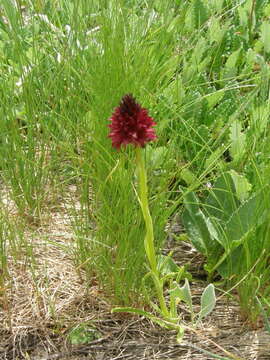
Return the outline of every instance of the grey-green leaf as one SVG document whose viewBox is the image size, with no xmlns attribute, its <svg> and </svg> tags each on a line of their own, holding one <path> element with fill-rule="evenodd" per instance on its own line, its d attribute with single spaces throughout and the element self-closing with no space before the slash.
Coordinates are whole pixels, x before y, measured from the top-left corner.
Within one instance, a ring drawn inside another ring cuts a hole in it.
<svg viewBox="0 0 270 360">
<path fill-rule="evenodd" d="M 214 286 L 213 284 L 209 284 L 204 290 L 202 295 L 201 298 L 201 309 L 198 315 L 198 321 L 205 317 L 212 312 L 214 308 L 216 303 L 216 299 Z"/>
</svg>

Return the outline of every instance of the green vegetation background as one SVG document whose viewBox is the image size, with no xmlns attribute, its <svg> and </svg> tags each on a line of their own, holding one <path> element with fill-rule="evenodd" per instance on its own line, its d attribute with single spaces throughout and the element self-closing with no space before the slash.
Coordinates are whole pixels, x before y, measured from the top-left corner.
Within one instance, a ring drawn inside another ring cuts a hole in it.
<svg viewBox="0 0 270 360">
<path fill-rule="evenodd" d="M 31 258 L 31 246 L 25 233 L 30 223 L 40 224 L 60 200 L 64 203 L 70 185 L 76 185 L 76 196 L 68 200 L 74 243 L 66 249 L 73 257 L 76 268 L 86 273 L 88 278 L 97 280 L 107 297 L 117 304 L 136 304 L 141 297 L 141 280 L 146 271 L 143 242 L 144 226 L 134 189 L 137 183 L 132 148 L 119 153 L 112 149 L 108 134 L 108 119 L 124 94 L 131 92 L 157 122 L 158 141 L 145 149 L 150 191 L 150 204 L 154 222 L 156 245 L 160 251 L 166 238 L 165 226 L 174 214 L 180 213 L 189 240 L 206 257 L 206 269 L 211 278 L 217 273 L 223 277 L 224 282 L 237 288 L 241 307 L 255 319 L 259 311 L 250 291 L 254 291 L 266 306 L 269 302 L 269 213 L 270 143 L 269 139 L 270 19 L 270 6 L 267 0 L 188 0 L 184 1 L 94 0 L 15 1 L 3 0 L 0 6 L 0 173 L 2 188 L 0 227 L 0 260 L 2 289 L 9 284 L 9 256 Z M 6 191 L 17 207 L 18 218 L 11 217 L 5 203 Z"/>
</svg>

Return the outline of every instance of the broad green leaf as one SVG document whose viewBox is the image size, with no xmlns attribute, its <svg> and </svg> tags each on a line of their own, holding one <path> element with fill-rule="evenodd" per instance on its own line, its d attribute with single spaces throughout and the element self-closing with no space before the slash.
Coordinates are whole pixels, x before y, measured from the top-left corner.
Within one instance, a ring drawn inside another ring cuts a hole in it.
<svg viewBox="0 0 270 360">
<path fill-rule="evenodd" d="M 225 65 L 225 68 L 232 69 L 230 68 L 235 68 L 237 64 L 238 59 L 240 54 L 241 49 L 237 49 L 239 50 L 234 51 L 228 58 Z"/>
<path fill-rule="evenodd" d="M 173 283 L 173 284 L 175 287 L 169 291 L 170 295 L 174 299 L 176 304 L 177 304 L 181 301 L 183 301 L 187 304 L 189 308 L 191 313 L 193 313 L 192 298 L 189 284 L 188 279 L 185 279 L 185 283 L 181 288 L 178 283 L 174 282 Z"/>
<path fill-rule="evenodd" d="M 260 104 L 262 105 L 256 107 L 252 112 L 252 116 L 251 118 L 253 125 L 255 129 L 255 133 L 256 137 L 260 137 L 267 127 L 269 122 L 269 116 L 270 108 L 269 110 L 269 105 L 268 103 L 266 104 Z"/>
<path fill-rule="evenodd" d="M 242 49 L 240 47 L 239 49 L 233 52 L 228 58 L 225 65 L 222 78 L 225 79 L 232 78 L 236 76 L 237 72 L 237 63 Z"/>
<path fill-rule="evenodd" d="M 247 10 L 244 6 L 239 6 L 238 9 L 238 11 L 240 23 L 243 28 L 247 28 L 248 26 L 249 14 Z"/>
<path fill-rule="evenodd" d="M 230 153 L 233 158 L 234 161 L 237 161 L 241 159 L 244 154 L 246 150 L 246 136 L 242 131 L 242 126 L 239 121 L 235 120 L 232 124 L 230 128 L 230 138 L 231 144 L 230 149 Z"/>
<path fill-rule="evenodd" d="M 222 278 L 226 279 L 230 278 L 236 274 L 240 274 L 242 268 L 246 266 L 246 258 L 244 250 L 242 246 L 240 246 L 234 250 L 233 245 L 234 244 L 228 245 L 228 251 L 221 256 L 221 257 L 217 263 L 215 268 L 222 277 Z M 229 248 L 230 245 L 231 248 Z"/>
<path fill-rule="evenodd" d="M 94 328 L 85 324 L 81 324 L 70 331 L 68 335 L 68 341 L 73 345 L 79 345 L 86 344 L 101 337 L 101 334 Z"/>
<path fill-rule="evenodd" d="M 221 91 L 216 91 L 208 95 L 207 95 L 206 99 L 207 99 L 209 109 L 211 109 L 223 98 L 225 91 L 223 90 Z"/>
<path fill-rule="evenodd" d="M 182 220 L 186 230 L 192 242 L 196 249 L 200 251 L 201 253 L 206 254 L 207 252 L 207 247 L 205 242 L 209 236 L 206 225 L 204 221 L 203 215 L 199 207 L 197 198 L 194 193 L 188 193 L 184 198 L 184 203 L 186 209 L 182 215 Z"/>
<path fill-rule="evenodd" d="M 247 199 L 249 195 L 249 193 L 252 187 L 250 183 L 248 181 L 243 175 L 239 175 L 236 171 L 232 170 L 231 169 L 230 174 L 233 180 L 235 186 L 236 194 L 239 200 L 242 201 L 243 201 Z"/>
<path fill-rule="evenodd" d="M 218 271 L 224 278 L 229 277 L 234 274 L 238 274 L 243 267 L 247 266 L 247 261 L 246 252 L 243 246 L 249 239 L 249 237 L 255 229 L 259 227 L 267 218 L 268 214 L 266 210 L 267 208 L 265 202 L 266 201 L 264 193 L 262 191 L 249 199 L 234 212 L 224 228 L 223 232 L 220 236 L 223 238 L 224 246 L 227 255 L 223 262 L 217 269 Z"/>
<path fill-rule="evenodd" d="M 238 241 L 240 240 L 255 228 L 262 224 L 266 219 L 267 214 L 266 210 L 267 208 L 265 195 L 263 191 L 259 192 L 250 198 L 234 212 L 228 222 L 226 223 L 225 232 L 227 240 L 231 242 L 235 240 Z"/>
<path fill-rule="evenodd" d="M 187 83 L 189 83 L 197 73 L 197 66 L 194 66 L 196 65 L 190 63 L 189 59 L 184 59 L 183 64 L 182 79 L 184 84 Z"/>
<path fill-rule="evenodd" d="M 207 42 L 205 38 L 202 37 L 198 42 L 195 47 L 193 53 L 191 60 L 192 63 L 197 66 L 199 65 L 202 59 L 202 57 L 204 53 L 207 46 Z"/>
<path fill-rule="evenodd" d="M 208 13 L 207 9 L 204 4 L 202 0 L 193 0 L 194 11 L 193 15 L 194 15 L 195 26 L 197 29 L 201 27 L 202 24 L 206 21 L 208 17 Z"/>
<path fill-rule="evenodd" d="M 207 256 L 210 264 L 215 264 L 215 259 L 220 256 L 221 247 L 218 236 L 219 233 L 215 223 L 208 217 L 204 213 L 200 208 L 198 200 L 194 193 L 188 193 L 184 198 L 185 210 L 182 216 L 183 224 L 192 243 L 196 249 Z"/>
<path fill-rule="evenodd" d="M 232 213 L 241 205 L 236 195 L 235 190 L 235 186 L 230 173 L 227 172 L 221 175 L 216 181 L 211 189 L 208 197 L 204 206 L 204 209 L 208 216 L 216 218 L 222 222 L 228 221 Z"/>
<path fill-rule="evenodd" d="M 204 290 L 202 295 L 201 298 L 201 309 L 198 315 L 198 321 L 210 314 L 214 308 L 216 303 L 216 299 L 214 286 L 213 284 L 209 284 Z"/>
<path fill-rule="evenodd" d="M 189 307 L 192 312 L 192 300 L 190 288 L 189 284 L 188 279 L 185 279 L 185 283 L 181 288 L 178 283 L 174 281 L 173 284 L 175 287 L 168 292 L 170 292 L 170 296 L 172 296 L 176 299 L 176 303 L 179 303 L 180 301 L 184 301 Z"/>
<path fill-rule="evenodd" d="M 221 28 L 219 19 L 215 17 L 213 17 L 210 22 L 209 27 L 209 32 L 208 30 L 209 38 L 210 42 L 214 42 L 215 40 L 218 44 L 220 42 L 223 36 L 223 32 Z"/>
</svg>

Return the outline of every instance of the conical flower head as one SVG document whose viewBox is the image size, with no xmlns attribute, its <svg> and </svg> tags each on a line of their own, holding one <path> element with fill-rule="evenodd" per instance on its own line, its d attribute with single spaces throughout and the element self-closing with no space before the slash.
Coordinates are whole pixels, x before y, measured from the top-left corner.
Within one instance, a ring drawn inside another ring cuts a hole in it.
<svg viewBox="0 0 270 360">
<path fill-rule="evenodd" d="M 157 137 L 153 128 L 156 124 L 150 116 L 148 115 L 148 111 L 140 106 L 133 97 L 132 95 L 128 94 L 123 97 L 119 106 L 115 110 L 110 119 L 111 123 L 108 125 L 110 129 L 109 137 L 111 138 L 112 142 L 112 146 L 119 150 L 123 144 L 123 146 L 130 144 L 132 144 L 137 147 L 144 147 L 147 142 L 155 140 Z"/>
</svg>

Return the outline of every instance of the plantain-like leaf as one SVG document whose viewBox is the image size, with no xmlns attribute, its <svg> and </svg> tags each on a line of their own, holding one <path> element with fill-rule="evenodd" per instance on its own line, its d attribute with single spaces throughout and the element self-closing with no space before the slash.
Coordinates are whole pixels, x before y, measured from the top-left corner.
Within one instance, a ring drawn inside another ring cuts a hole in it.
<svg viewBox="0 0 270 360">
<path fill-rule="evenodd" d="M 260 191 L 251 197 L 244 203 L 240 206 L 239 206 L 237 210 L 233 212 L 230 218 L 227 222 L 225 228 L 225 232 L 227 240 L 231 243 L 234 241 L 240 244 L 242 239 L 250 232 L 256 227 L 260 226 L 266 219 L 268 215 L 266 211 L 267 207 L 265 202 L 267 201 L 264 191 Z"/>
<path fill-rule="evenodd" d="M 198 199 L 194 193 L 188 193 L 184 198 L 184 202 L 186 209 L 182 215 L 182 221 L 184 226 L 191 241 L 196 249 L 205 255 L 210 258 L 219 256 L 221 247 L 219 243 L 219 231 L 217 228 L 216 223 L 211 221 L 210 217 L 207 217 L 204 213 L 200 208 Z"/>
<path fill-rule="evenodd" d="M 198 321 L 205 317 L 212 312 L 214 308 L 216 303 L 216 299 L 214 286 L 213 284 L 209 284 L 204 290 L 202 295 L 201 298 L 201 309 L 198 315 Z"/>
<path fill-rule="evenodd" d="M 205 204 L 204 209 L 209 217 L 214 217 L 222 222 L 229 220 L 233 212 L 240 206 L 240 202 L 238 199 L 236 194 L 234 182 L 230 173 L 227 172 L 223 174 L 217 179 L 210 192 Z"/>
</svg>

